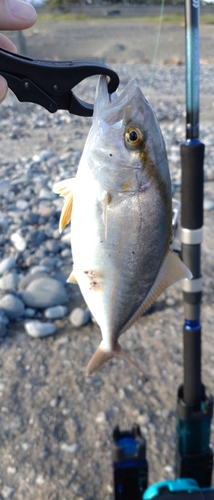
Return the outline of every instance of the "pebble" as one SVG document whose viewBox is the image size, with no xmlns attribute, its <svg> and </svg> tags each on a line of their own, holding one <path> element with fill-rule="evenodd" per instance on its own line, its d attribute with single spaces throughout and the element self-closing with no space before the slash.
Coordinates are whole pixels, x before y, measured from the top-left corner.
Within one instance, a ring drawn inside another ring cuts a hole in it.
<svg viewBox="0 0 214 500">
<path fill-rule="evenodd" d="M 37 320 L 33 320 L 31 321 L 26 321 L 24 325 L 26 331 L 31 337 L 36 338 L 40 338 L 45 337 L 51 335 L 56 332 L 56 325 L 53 323 L 42 323 L 41 321 Z"/>
<path fill-rule="evenodd" d="M 6 325 L 9 323 L 9 319 L 8 317 L 3 309 L 0 309 L 0 323 Z"/>
<path fill-rule="evenodd" d="M 36 314 L 36 310 L 32 308 L 29 308 L 27 307 L 24 312 L 24 316 L 30 318 L 31 318 Z"/>
<path fill-rule="evenodd" d="M 208 199 L 204 199 L 204 210 L 211 211 L 209 210 L 214 210 L 214 201 Z"/>
<path fill-rule="evenodd" d="M 19 281 L 18 288 L 19 290 L 23 290 L 27 288 L 29 284 L 38 279 L 42 277 L 44 278 L 46 277 L 46 273 L 42 272 L 37 272 L 39 273 L 29 273 L 25 276 Z"/>
<path fill-rule="evenodd" d="M 65 451 L 69 453 L 77 453 L 75 452 L 79 449 L 79 445 L 76 443 L 74 443 L 71 445 L 64 443 L 61 446 L 61 450 Z"/>
<path fill-rule="evenodd" d="M 35 275 L 33 274 L 42 273 L 47 273 L 48 275 L 49 271 L 48 267 L 40 265 L 36 266 L 31 267 L 30 272 L 30 274 Z"/>
<path fill-rule="evenodd" d="M 16 271 L 14 269 L 13 271 L 5 275 L 1 278 L 0 279 L 0 290 L 15 290 L 17 287 L 19 281 L 19 277 Z"/>
<path fill-rule="evenodd" d="M 24 239 L 21 235 L 17 233 L 13 233 L 10 238 L 13 244 L 17 251 L 22 252 L 25 250 L 27 245 L 25 240 Z"/>
<path fill-rule="evenodd" d="M 0 320 L 0 338 L 5 336 L 7 333 L 6 325 L 3 323 L 1 323 L 1 318 Z"/>
<path fill-rule="evenodd" d="M 9 223 L 8 217 L 3 213 L 0 212 L 0 227 L 1 231 L 6 231 L 8 229 Z"/>
<path fill-rule="evenodd" d="M 80 327 L 86 325 L 90 320 L 91 316 L 89 311 L 81 308 L 77 307 L 71 313 L 69 317 L 70 321 L 74 327 Z"/>
<path fill-rule="evenodd" d="M 4 272 L 8 271 L 14 267 L 15 267 L 16 263 L 16 262 L 15 258 L 11 257 L 10 257 L 3 259 L 0 263 L 0 275 L 4 274 Z"/>
<path fill-rule="evenodd" d="M 7 294 L 2 298 L 0 300 L 0 307 L 5 313 L 8 317 L 10 319 L 15 319 L 19 317 L 24 313 L 24 309 L 25 309 L 23 301 L 18 297 L 12 294 Z"/>
<path fill-rule="evenodd" d="M 58 306 L 47 308 L 44 313 L 44 316 L 48 319 L 59 319 L 65 317 L 67 313 L 67 308 L 66 306 L 58 305 Z"/>
<path fill-rule="evenodd" d="M 33 308 L 37 308 L 46 309 L 53 306 L 59 305 L 63 305 L 67 300 L 67 294 L 64 285 L 60 281 L 53 279 L 49 277 L 40 277 L 29 284 L 25 290 L 21 292 L 21 296 L 23 301 L 25 305 Z"/>
</svg>

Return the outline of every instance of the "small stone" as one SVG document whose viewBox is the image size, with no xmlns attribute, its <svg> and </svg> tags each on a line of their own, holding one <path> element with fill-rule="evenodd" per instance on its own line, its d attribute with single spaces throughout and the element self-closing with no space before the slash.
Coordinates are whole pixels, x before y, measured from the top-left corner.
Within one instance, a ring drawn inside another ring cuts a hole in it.
<svg viewBox="0 0 214 500">
<path fill-rule="evenodd" d="M 15 319 L 22 315 L 24 312 L 24 306 L 23 301 L 19 298 L 12 294 L 7 294 L 1 299 L 0 300 L 0 308 L 2 308 L 10 320 L 11 319 Z"/>
<path fill-rule="evenodd" d="M 16 261 L 13 257 L 9 257 L 4 259 L 0 262 L 0 275 L 3 275 L 4 273 L 4 272 L 8 271 L 14 267 L 16 266 Z"/>
<path fill-rule="evenodd" d="M 28 209 L 29 207 L 29 202 L 23 199 L 19 199 L 18 201 L 17 199 L 16 205 L 17 209 L 23 211 Z"/>
<path fill-rule="evenodd" d="M 23 253 L 27 246 L 26 242 L 22 236 L 17 233 L 13 233 L 10 237 L 11 241 L 16 249 L 16 250 Z"/>
<path fill-rule="evenodd" d="M 71 259 L 71 250 L 70 248 L 66 248 L 61 251 L 61 256 L 63 259 L 67 258 Z"/>
<path fill-rule="evenodd" d="M 49 274 L 49 270 L 48 267 L 41 265 L 36 265 L 38 266 L 33 266 L 30 270 L 30 274 L 45 273 Z"/>
<path fill-rule="evenodd" d="M 8 466 L 7 469 L 7 473 L 11 475 L 14 475 L 16 472 L 16 468 L 11 466 Z"/>
<path fill-rule="evenodd" d="M 105 423 L 107 419 L 106 420 L 106 416 L 105 412 L 100 412 L 95 419 L 96 422 L 99 423 Z"/>
<path fill-rule="evenodd" d="M 46 273 L 37 273 L 33 274 L 29 273 L 21 279 L 18 285 L 18 289 L 21 290 L 25 290 L 29 285 L 29 284 L 38 279 L 42 277 L 46 277 Z"/>
<path fill-rule="evenodd" d="M 66 306 L 58 305 L 60 306 L 51 307 L 46 309 L 44 313 L 45 317 L 49 319 L 59 319 L 65 317 L 67 313 L 67 308 Z"/>
<path fill-rule="evenodd" d="M 204 202 L 203 206 L 204 210 L 209 211 L 210 211 L 214 209 L 214 202 L 213 200 L 205 199 L 204 198 Z"/>
<path fill-rule="evenodd" d="M 33 320 L 31 321 L 26 321 L 24 326 L 26 331 L 31 337 L 36 338 L 40 338 L 51 335 L 56 332 L 56 328 L 55 324 L 51 323 L 42 323 L 41 321 L 37 320 Z"/>
<path fill-rule="evenodd" d="M 41 277 L 31 283 L 25 290 L 21 292 L 21 296 L 23 300 L 26 305 L 33 308 L 37 308 L 46 309 L 53 306 L 60 305 L 64 304 L 67 300 L 67 294 L 64 285 L 60 281 L 53 279 L 49 277 Z"/>
<path fill-rule="evenodd" d="M 49 268 L 54 268 L 56 266 L 57 262 L 57 258 L 55 257 L 45 257 L 41 262 L 41 264 L 48 267 Z"/>
<path fill-rule="evenodd" d="M 60 251 L 60 247 L 59 243 L 55 240 L 54 239 L 52 240 L 53 239 L 49 240 L 45 243 L 45 250 L 52 253 L 59 253 Z"/>
<path fill-rule="evenodd" d="M 71 232 L 67 233 L 64 234 L 60 237 L 61 241 L 70 247 L 71 245 L 71 237 L 70 233 Z"/>
<path fill-rule="evenodd" d="M 45 483 L 45 480 L 42 474 L 39 474 L 36 478 L 35 480 L 36 484 L 41 486 L 42 485 Z"/>
<path fill-rule="evenodd" d="M 167 306 L 171 307 L 175 306 L 176 302 L 176 301 L 173 296 L 169 297 L 171 296 L 167 297 L 165 301 Z"/>
<path fill-rule="evenodd" d="M 79 308 L 75 308 L 71 313 L 69 317 L 70 321 L 74 326 L 79 327 L 86 325 L 90 320 L 91 316 L 89 311 L 83 309 L 78 307 Z"/>
<path fill-rule="evenodd" d="M 0 227 L 1 231 L 6 231 L 8 229 L 9 223 L 8 218 L 4 213 L 0 212 Z"/>
<path fill-rule="evenodd" d="M 40 199 L 53 200 L 56 198 L 56 194 L 54 193 L 50 190 L 46 188 L 45 188 L 41 189 L 41 190 L 39 194 L 39 197 Z"/>
<path fill-rule="evenodd" d="M 173 472 L 173 467 L 171 465 L 167 465 L 164 467 L 165 471 L 170 473 Z"/>
<path fill-rule="evenodd" d="M 13 490 L 15 489 L 5 485 L 2 489 L 1 487 L 1 493 L 4 499 L 5 500 L 12 498 L 13 495 L 15 490 Z"/>
<path fill-rule="evenodd" d="M 139 415 L 137 418 L 137 420 L 138 424 L 143 426 L 148 424 L 150 421 L 149 416 L 146 414 L 142 414 L 144 415 Z"/>
<path fill-rule="evenodd" d="M 65 443 L 64 442 L 61 446 L 61 450 L 65 451 L 69 453 L 74 453 L 79 449 L 79 445 L 76 443 L 75 443 L 71 445 L 69 445 Z"/>
<path fill-rule="evenodd" d="M 35 309 L 31 308 L 26 308 L 24 312 L 24 316 L 28 318 L 32 318 L 35 314 L 36 313 Z"/>
<path fill-rule="evenodd" d="M 7 315 L 6 315 L 4 310 L 2 309 L 0 309 L 0 323 L 5 324 L 3 325 L 7 325 L 9 323 L 9 319 Z"/>
<path fill-rule="evenodd" d="M 22 447 L 25 451 L 29 450 L 31 446 L 28 442 L 23 442 L 25 443 L 22 443 L 21 447 L 22 445 Z"/>
<path fill-rule="evenodd" d="M 32 159 L 33 159 L 34 162 L 39 163 L 43 161 L 46 161 L 52 156 L 52 152 L 49 150 L 45 150 L 41 152 L 39 153 L 41 154 L 38 154 L 34 155 Z"/>
<path fill-rule="evenodd" d="M 0 321 L 0 338 L 2 338 L 6 336 L 7 332 L 6 325 Z"/>
<path fill-rule="evenodd" d="M 46 219 L 51 217 L 55 212 L 55 208 L 51 205 L 44 202 L 41 202 L 38 209 L 38 212 L 40 216 L 45 218 Z"/>
<path fill-rule="evenodd" d="M 10 290 L 14 290 L 16 289 L 19 282 L 19 277 L 16 271 L 14 269 L 12 272 L 5 275 L 1 278 L 0 279 L 0 289 L 9 291 Z"/>
<path fill-rule="evenodd" d="M 39 218 L 39 214 L 34 212 L 29 211 L 23 214 L 23 219 L 26 223 L 30 225 L 34 225 L 38 223 Z"/>
<path fill-rule="evenodd" d="M 6 180 L 0 180 L 0 193 L 4 195 L 6 193 L 4 192 L 8 192 L 12 187 L 12 183 L 11 185 L 10 182 Z"/>
</svg>

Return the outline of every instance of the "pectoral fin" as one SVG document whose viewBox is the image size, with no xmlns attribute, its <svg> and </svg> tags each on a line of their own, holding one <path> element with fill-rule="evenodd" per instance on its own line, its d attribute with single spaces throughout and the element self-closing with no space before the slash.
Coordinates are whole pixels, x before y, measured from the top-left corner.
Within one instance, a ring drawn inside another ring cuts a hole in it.
<svg viewBox="0 0 214 500">
<path fill-rule="evenodd" d="M 120 333 L 121 334 L 123 333 L 134 324 L 137 319 L 147 310 L 166 288 L 180 280 L 185 278 L 192 279 L 192 274 L 190 271 L 176 254 L 170 249 L 164 259 L 154 283 L 142 304 L 136 312 L 128 322 L 124 326 Z"/>
<path fill-rule="evenodd" d="M 72 193 L 68 193 L 65 198 L 64 206 L 63 206 L 60 218 L 59 225 L 59 232 L 61 233 L 66 226 L 71 220 L 72 213 L 73 199 L 73 195 Z"/>
<path fill-rule="evenodd" d="M 69 178 L 64 180 L 63 180 L 54 184 L 52 189 L 54 193 L 59 194 L 60 196 L 65 198 L 68 194 L 69 193 L 73 192 L 75 183 L 75 178 Z"/>
<path fill-rule="evenodd" d="M 61 233 L 68 223 L 70 222 L 72 214 L 73 198 L 74 187 L 75 183 L 75 179 L 71 178 L 70 179 L 66 179 L 57 183 L 54 184 L 53 188 L 53 192 L 60 195 L 60 196 L 65 198 L 64 206 L 63 207 L 60 218 L 59 225 L 59 232 Z"/>
</svg>

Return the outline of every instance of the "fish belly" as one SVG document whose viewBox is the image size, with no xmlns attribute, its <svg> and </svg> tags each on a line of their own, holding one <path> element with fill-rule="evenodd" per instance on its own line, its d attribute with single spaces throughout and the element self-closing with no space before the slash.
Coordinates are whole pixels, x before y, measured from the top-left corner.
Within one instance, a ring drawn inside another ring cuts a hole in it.
<svg viewBox="0 0 214 500">
<path fill-rule="evenodd" d="M 86 302 L 101 329 L 102 335 L 106 350 L 110 350 L 119 337 L 121 331 L 141 306 L 153 284 L 169 244 L 169 226 L 166 215 L 166 208 L 162 199 L 155 187 L 151 186 L 142 191 L 131 193 L 122 193 L 112 192 L 107 194 L 105 190 L 95 179 L 89 169 L 85 167 L 83 176 L 77 174 L 74 198 L 71 231 L 72 250 L 74 263 L 74 273 Z M 105 210 L 106 195 L 109 201 Z"/>
</svg>

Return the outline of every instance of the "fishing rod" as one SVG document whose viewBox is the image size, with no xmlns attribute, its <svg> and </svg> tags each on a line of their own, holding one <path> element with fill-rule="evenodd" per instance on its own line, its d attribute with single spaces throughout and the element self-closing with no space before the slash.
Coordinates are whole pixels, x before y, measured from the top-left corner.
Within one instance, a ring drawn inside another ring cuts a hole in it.
<svg viewBox="0 0 214 500">
<path fill-rule="evenodd" d="M 182 185 L 181 190 L 181 230 L 182 260 L 191 271 L 193 276 L 192 280 L 185 279 L 183 286 L 184 314 L 185 316 L 183 332 L 184 383 L 178 390 L 178 404 L 176 469 L 178 477 L 188 477 L 195 478 L 200 486 L 211 486 L 213 454 L 209 446 L 210 436 L 210 430 L 213 408 L 213 401 L 211 396 L 206 396 L 206 391 L 201 379 L 201 331 L 200 314 L 202 290 L 202 282 L 200 266 L 203 218 L 203 183 L 204 145 L 199 139 L 199 22 L 200 0 L 185 0 L 186 65 L 186 140 L 181 146 Z"/>
</svg>

